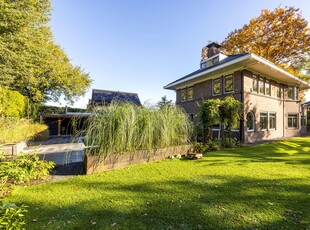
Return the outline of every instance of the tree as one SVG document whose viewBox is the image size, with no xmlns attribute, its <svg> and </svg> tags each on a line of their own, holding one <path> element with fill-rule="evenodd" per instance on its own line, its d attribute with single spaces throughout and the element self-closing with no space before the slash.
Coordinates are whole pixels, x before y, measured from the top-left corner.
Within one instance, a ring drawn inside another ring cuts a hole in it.
<svg viewBox="0 0 310 230">
<path fill-rule="evenodd" d="M 166 95 L 161 98 L 161 101 L 158 102 L 157 105 L 160 109 L 161 108 L 165 106 L 169 106 L 173 105 L 172 100 L 168 100 Z"/>
<path fill-rule="evenodd" d="M 205 141 L 208 139 L 212 140 L 212 126 L 220 124 L 225 125 L 228 136 L 231 138 L 232 129 L 237 127 L 240 120 L 241 113 L 243 107 L 241 102 L 235 99 L 231 96 L 226 96 L 223 100 L 217 99 L 211 99 L 204 101 L 202 105 L 198 114 L 200 118 L 202 126 L 203 136 L 203 140 Z"/>
<path fill-rule="evenodd" d="M 235 99 L 231 96 L 227 96 L 221 103 L 219 107 L 219 112 L 220 122 L 226 126 L 226 130 L 229 138 L 233 137 L 232 136 L 232 129 L 237 128 L 240 120 L 240 119 L 243 106 L 241 102 Z"/>
<path fill-rule="evenodd" d="M 42 0 L 38 1 L 28 0 L 19 1 L 5 0 L 0 0 L 0 86 L 18 91 L 23 95 L 29 98 L 32 104 L 49 101 L 49 100 L 56 101 L 62 96 L 69 102 L 73 102 L 75 98 L 84 94 L 90 85 L 91 81 L 88 74 L 83 71 L 80 67 L 72 65 L 69 59 L 60 46 L 55 43 L 48 23 L 50 19 L 51 9 L 51 5 L 49 0 Z"/>
<path fill-rule="evenodd" d="M 203 103 L 198 114 L 198 117 L 199 115 L 202 126 L 203 140 L 205 141 L 208 139 L 212 140 L 212 126 L 220 123 L 219 107 L 221 106 L 221 100 L 219 99 L 211 99 L 203 102 Z"/>
<path fill-rule="evenodd" d="M 261 11 L 261 15 L 250 20 L 249 24 L 244 25 L 243 28 L 232 31 L 221 44 L 223 49 L 229 54 L 249 52 L 259 55 L 276 64 L 296 75 L 300 74 L 305 64 L 310 62 L 310 35 L 307 21 L 302 16 L 300 10 L 293 7 L 283 8 L 278 6 L 273 12 L 266 9 Z"/>
</svg>

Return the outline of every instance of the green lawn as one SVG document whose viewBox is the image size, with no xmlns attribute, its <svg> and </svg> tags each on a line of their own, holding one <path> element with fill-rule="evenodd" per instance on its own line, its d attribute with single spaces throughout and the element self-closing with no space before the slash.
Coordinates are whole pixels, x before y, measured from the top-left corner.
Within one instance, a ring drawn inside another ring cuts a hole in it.
<svg viewBox="0 0 310 230">
<path fill-rule="evenodd" d="M 29 211 L 27 221 L 27 229 L 175 229 L 310 229 L 310 137 L 305 138 L 296 138 L 285 141 L 208 153 L 202 160 L 166 160 L 161 162 L 138 165 L 103 173 L 86 176 L 80 176 L 66 180 L 24 188 L 15 189 L 6 199 L 13 203 L 29 205 Z"/>
</svg>

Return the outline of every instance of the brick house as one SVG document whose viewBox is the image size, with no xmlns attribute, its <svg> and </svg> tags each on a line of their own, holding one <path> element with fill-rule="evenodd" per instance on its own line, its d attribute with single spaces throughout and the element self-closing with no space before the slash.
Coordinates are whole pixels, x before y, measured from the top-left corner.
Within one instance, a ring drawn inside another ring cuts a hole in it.
<svg viewBox="0 0 310 230">
<path fill-rule="evenodd" d="M 196 116 L 199 111 L 199 104 L 204 100 L 216 98 L 223 98 L 229 94 L 244 104 L 244 109 L 243 118 L 240 122 L 240 127 L 235 131 L 240 140 L 247 143 L 263 140 L 274 139 L 288 137 L 299 136 L 306 133 L 306 109 L 301 103 L 299 96 L 299 90 L 309 89 L 310 85 L 289 73 L 267 60 L 252 53 L 246 53 L 227 56 L 220 52 L 220 45 L 213 42 L 206 46 L 207 54 L 200 64 L 200 69 L 181 78 L 165 86 L 164 89 L 176 90 L 176 104 L 183 107 L 196 124 L 200 119 Z"/>
</svg>

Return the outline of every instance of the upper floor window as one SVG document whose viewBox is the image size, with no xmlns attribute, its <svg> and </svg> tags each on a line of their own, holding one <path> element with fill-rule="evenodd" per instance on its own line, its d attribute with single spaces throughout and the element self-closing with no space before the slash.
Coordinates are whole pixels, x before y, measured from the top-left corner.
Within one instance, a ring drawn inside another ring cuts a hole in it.
<svg viewBox="0 0 310 230">
<path fill-rule="evenodd" d="M 267 125 L 268 119 L 267 121 L 268 116 L 267 112 L 260 112 L 260 124 L 259 122 L 260 126 L 260 130 L 265 130 L 267 129 Z"/>
<path fill-rule="evenodd" d="M 288 128 L 298 128 L 298 115 L 296 114 L 289 114 L 288 117 Z"/>
<path fill-rule="evenodd" d="M 270 96 L 271 95 L 271 91 L 270 82 L 271 81 L 267 80 L 265 82 L 265 94 Z"/>
<path fill-rule="evenodd" d="M 254 131 L 255 124 L 254 113 L 251 111 L 247 113 L 247 118 L 246 116 L 247 120 L 247 131 Z"/>
<path fill-rule="evenodd" d="M 233 90 L 233 75 L 228 75 L 230 76 L 225 76 L 224 81 L 224 83 L 225 93 L 232 92 Z"/>
<path fill-rule="evenodd" d="M 202 63 L 201 64 L 201 69 L 203 69 L 209 67 L 218 63 L 219 63 L 219 56 L 215 56 L 217 57 L 211 58 Z"/>
<path fill-rule="evenodd" d="M 259 81 L 259 93 L 264 94 L 265 94 L 264 81 L 264 80 L 260 78 Z"/>
<path fill-rule="evenodd" d="M 287 95 L 288 99 L 290 99 L 294 100 L 294 87 L 293 86 L 289 86 L 288 89 Z"/>
<path fill-rule="evenodd" d="M 295 99 L 298 100 L 299 96 L 299 88 L 295 88 Z"/>
<path fill-rule="evenodd" d="M 281 90 L 280 85 L 279 83 L 276 87 L 276 96 L 279 98 L 281 98 Z"/>
<path fill-rule="evenodd" d="M 213 60 L 213 64 L 217 64 L 219 61 L 219 56 L 215 57 Z"/>
<path fill-rule="evenodd" d="M 203 63 L 201 63 L 201 69 L 203 69 L 207 67 L 207 63 L 205 62 Z"/>
<path fill-rule="evenodd" d="M 187 91 L 187 100 L 193 100 L 193 87 L 189 87 Z"/>
<path fill-rule="evenodd" d="M 184 101 L 186 101 L 187 97 L 186 93 L 187 95 L 186 88 L 185 88 L 181 90 L 181 99 L 182 103 Z"/>
<path fill-rule="evenodd" d="M 218 79 L 214 79 L 213 82 L 213 95 L 217 95 L 221 94 L 221 78 L 216 78 Z"/>
<path fill-rule="evenodd" d="M 253 92 L 258 92 L 258 86 L 257 81 L 258 79 L 256 75 L 253 75 L 253 79 L 252 86 Z"/>
</svg>

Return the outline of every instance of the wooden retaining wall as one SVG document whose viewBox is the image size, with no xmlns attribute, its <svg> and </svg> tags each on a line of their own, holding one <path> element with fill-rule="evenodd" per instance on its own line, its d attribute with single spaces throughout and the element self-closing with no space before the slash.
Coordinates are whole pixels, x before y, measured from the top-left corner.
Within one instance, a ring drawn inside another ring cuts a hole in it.
<svg viewBox="0 0 310 230">
<path fill-rule="evenodd" d="M 159 161 L 165 159 L 171 155 L 178 155 L 176 154 L 186 155 L 191 146 L 192 145 L 184 145 L 182 146 L 169 147 L 162 149 L 152 150 L 151 152 L 143 150 L 138 151 L 134 152 L 130 152 L 121 154 L 114 154 L 110 155 L 104 159 L 105 158 L 97 156 L 91 155 L 87 155 L 84 157 L 85 169 L 86 174 L 91 174 L 93 173 L 107 171 L 119 168 L 122 168 L 131 165 L 149 162 Z"/>
</svg>

